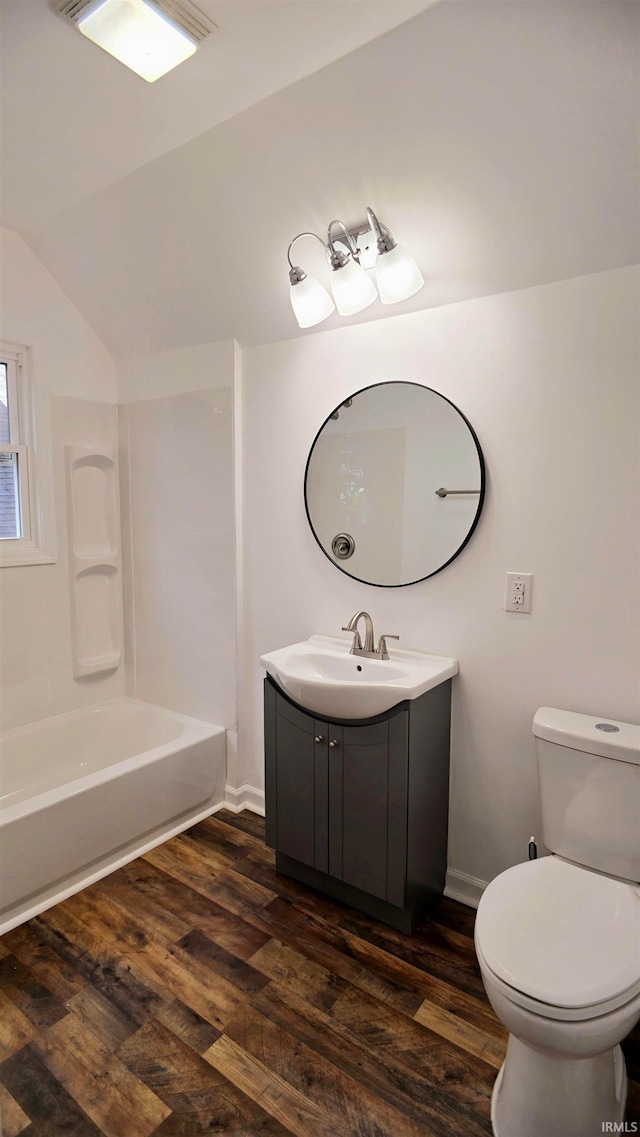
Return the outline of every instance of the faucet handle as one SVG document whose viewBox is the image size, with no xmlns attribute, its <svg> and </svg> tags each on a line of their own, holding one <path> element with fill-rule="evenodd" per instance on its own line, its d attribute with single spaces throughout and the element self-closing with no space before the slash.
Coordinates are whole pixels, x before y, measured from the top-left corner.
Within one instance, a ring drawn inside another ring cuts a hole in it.
<svg viewBox="0 0 640 1137">
<path fill-rule="evenodd" d="M 362 651 L 362 643 L 360 634 L 357 628 L 355 629 L 348 627 L 342 627 L 342 630 L 349 632 L 353 635 L 353 642 L 350 651 L 351 655 L 357 651 Z"/>
<path fill-rule="evenodd" d="M 389 658 L 386 641 L 390 638 L 399 640 L 399 635 L 387 634 L 380 635 L 378 646 L 375 652 L 384 660 Z"/>
</svg>

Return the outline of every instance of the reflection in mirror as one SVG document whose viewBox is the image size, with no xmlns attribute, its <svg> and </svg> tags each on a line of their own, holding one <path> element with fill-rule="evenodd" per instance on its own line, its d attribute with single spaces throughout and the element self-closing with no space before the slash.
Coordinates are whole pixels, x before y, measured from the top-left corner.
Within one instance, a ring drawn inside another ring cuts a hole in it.
<svg viewBox="0 0 640 1137">
<path fill-rule="evenodd" d="M 429 388 L 410 382 L 388 382 L 365 388 L 340 405 L 327 419 L 316 437 L 308 459 L 305 480 L 305 501 L 311 528 L 324 553 L 347 574 L 365 583 L 391 587 L 414 583 L 441 570 L 460 553 L 476 526 L 484 498 L 484 464 L 478 440 L 466 418 L 448 399 Z"/>
</svg>

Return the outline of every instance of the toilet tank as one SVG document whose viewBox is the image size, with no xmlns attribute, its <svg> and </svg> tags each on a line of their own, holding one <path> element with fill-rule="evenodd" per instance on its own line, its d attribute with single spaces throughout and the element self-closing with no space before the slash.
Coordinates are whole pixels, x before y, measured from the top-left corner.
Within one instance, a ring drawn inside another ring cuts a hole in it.
<svg viewBox="0 0 640 1137">
<path fill-rule="evenodd" d="M 548 848 L 559 855 L 590 868 L 635 882 L 640 881 L 640 726 L 546 707 L 536 711 L 533 724 L 542 815 L 542 838 Z"/>
</svg>

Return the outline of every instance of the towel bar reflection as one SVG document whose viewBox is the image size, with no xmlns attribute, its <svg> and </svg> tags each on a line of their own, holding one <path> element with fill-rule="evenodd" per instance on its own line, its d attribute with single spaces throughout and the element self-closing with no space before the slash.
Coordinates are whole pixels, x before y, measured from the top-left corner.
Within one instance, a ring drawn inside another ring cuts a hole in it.
<svg viewBox="0 0 640 1137">
<path fill-rule="evenodd" d="M 434 492 L 441 498 L 445 498 L 449 495 L 464 495 L 468 494 L 472 495 L 476 495 L 480 494 L 480 490 L 456 490 L 446 489 L 445 487 L 441 487 Z"/>
</svg>

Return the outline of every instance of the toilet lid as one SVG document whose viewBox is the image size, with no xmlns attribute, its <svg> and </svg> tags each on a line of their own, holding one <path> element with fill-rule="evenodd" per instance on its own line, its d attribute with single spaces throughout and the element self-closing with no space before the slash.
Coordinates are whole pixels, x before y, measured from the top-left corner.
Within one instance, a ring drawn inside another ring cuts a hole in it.
<svg viewBox="0 0 640 1137">
<path fill-rule="evenodd" d="M 508 985 L 538 1001 L 558 1007 L 576 1008 L 598 1005 L 628 991 L 631 999 L 640 989 L 640 888 L 581 868 L 552 855 L 510 868 L 491 882 L 480 899 L 475 928 L 476 941 L 489 968 Z"/>
</svg>

